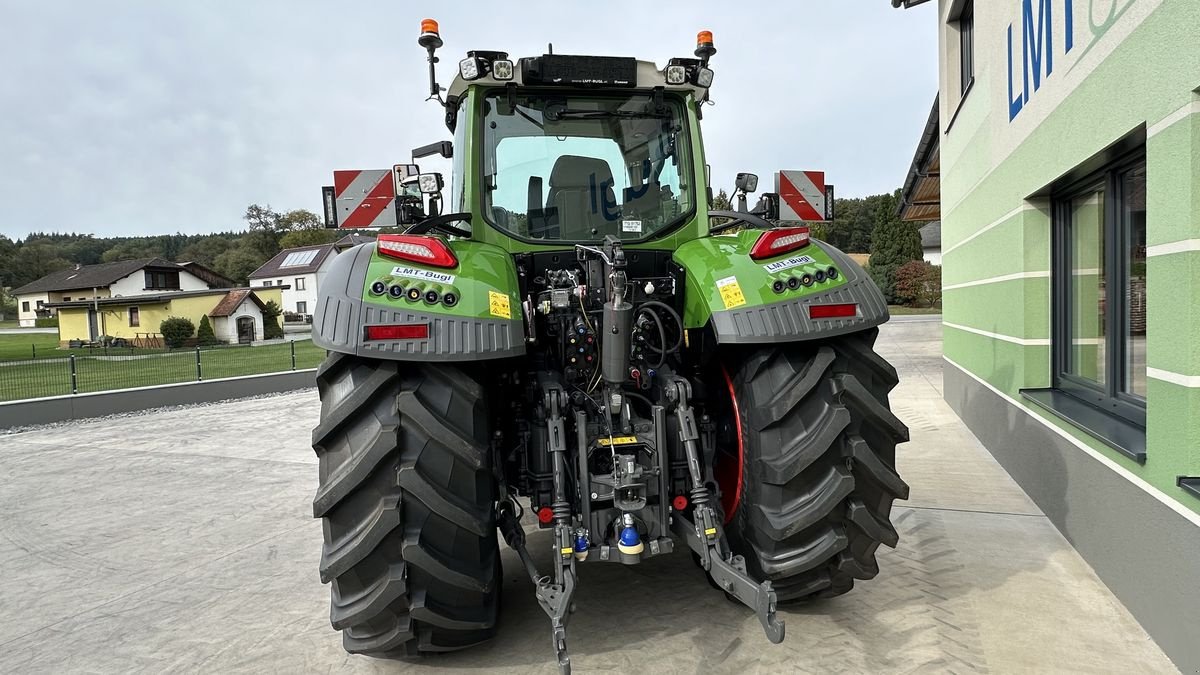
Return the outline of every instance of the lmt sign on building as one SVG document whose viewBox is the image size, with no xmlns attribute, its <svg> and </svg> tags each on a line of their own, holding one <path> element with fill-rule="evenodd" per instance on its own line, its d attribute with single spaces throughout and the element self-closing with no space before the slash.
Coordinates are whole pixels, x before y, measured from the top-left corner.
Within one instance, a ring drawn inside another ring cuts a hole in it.
<svg viewBox="0 0 1200 675">
<path fill-rule="evenodd" d="M 1007 27 L 1009 121 L 1013 121 L 1030 100 L 1031 95 L 1040 89 L 1043 76 L 1048 78 L 1054 71 L 1054 6 L 1062 7 L 1061 19 L 1065 22 L 1063 54 L 1069 53 L 1074 47 L 1074 14 L 1071 0 L 1021 0 L 1020 48 L 1019 77 L 1014 72 L 1014 48 L 1013 23 Z M 1019 78 L 1020 86 L 1014 94 L 1014 82 Z"/>
</svg>

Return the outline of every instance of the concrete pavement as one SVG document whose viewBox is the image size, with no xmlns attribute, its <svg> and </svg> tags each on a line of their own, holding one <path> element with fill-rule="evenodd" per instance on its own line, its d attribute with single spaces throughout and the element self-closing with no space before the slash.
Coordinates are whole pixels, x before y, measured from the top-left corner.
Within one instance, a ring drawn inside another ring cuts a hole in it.
<svg viewBox="0 0 1200 675">
<path fill-rule="evenodd" d="M 450 672 L 486 668 L 509 673 L 555 673 L 548 626 L 514 553 L 504 548 L 505 583 L 500 636 L 487 646 L 412 663 L 384 662 L 345 654 L 328 621 L 328 591 L 316 577 L 322 531 L 310 512 L 318 474 L 308 438 L 319 411 L 314 391 L 80 422 L 1 436 L 0 550 L 0 672 L 42 673 L 163 671 L 242 672 Z M 881 576 L 836 599 L 783 610 L 788 637 L 781 646 L 767 643 L 754 615 L 710 589 L 688 555 L 669 555 L 636 567 L 585 566 L 569 631 L 576 672 L 607 670 L 662 672 L 1176 672 L 1161 651 L 941 400 L 940 324 L 906 319 L 884 326 L 879 349 L 902 373 L 892 406 L 911 428 L 912 442 L 900 448 L 898 463 L 913 492 L 893 513 L 902 540 L 896 550 L 880 549 Z M 550 545 L 545 531 L 530 536 L 535 551 Z"/>
</svg>

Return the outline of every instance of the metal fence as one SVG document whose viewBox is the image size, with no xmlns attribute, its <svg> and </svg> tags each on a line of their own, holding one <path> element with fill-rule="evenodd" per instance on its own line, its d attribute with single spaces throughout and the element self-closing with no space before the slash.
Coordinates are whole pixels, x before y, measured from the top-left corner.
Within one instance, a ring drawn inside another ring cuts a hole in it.
<svg viewBox="0 0 1200 675">
<path fill-rule="evenodd" d="M 218 379 L 239 376 L 289 371 L 317 367 L 326 353 L 312 344 L 311 339 L 261 346 L 220 346 L 153 353 L 141 353 L 137 350 L 115 349 L 107 351 L 97 350 L 87 355 L 71 354 L 64 357 L 46 357 L 43 349 L 36 359 L 0 361 L 0 401 L 6 401 Z"/>
</svg>

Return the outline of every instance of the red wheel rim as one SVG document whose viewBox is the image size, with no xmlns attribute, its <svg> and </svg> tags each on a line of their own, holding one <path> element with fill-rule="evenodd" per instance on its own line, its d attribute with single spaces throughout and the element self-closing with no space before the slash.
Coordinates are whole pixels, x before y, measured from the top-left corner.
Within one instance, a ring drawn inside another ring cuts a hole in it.
<svg viewBox="0 0 1200 675">
<path fill-rule="evenodd" d="M 721 455 L 737 461 L 716 462 L 714 473 L 722 493 L 721 500 L 725 515 L 724 523 L 731 522 L 739 506 L 743 487 L 744 453 L 744 443 L 742 431 L 742 420 L 732 380 L 723 364 L 720 370 L 726 385 L 732 409 L 737 441 L 735 457 L 730 457 L 731 453 Z"/>
</svg>

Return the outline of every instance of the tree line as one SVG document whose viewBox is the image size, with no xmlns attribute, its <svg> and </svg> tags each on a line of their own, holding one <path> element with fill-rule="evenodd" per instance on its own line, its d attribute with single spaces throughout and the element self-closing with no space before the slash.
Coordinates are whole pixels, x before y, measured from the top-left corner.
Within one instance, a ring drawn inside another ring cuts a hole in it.
<svg viewBox="0 0 1200 675">
<path fill-rule="evenodd" d="M 284 248 L 333 242 L 345 233 L 324 228 L 318 215 L 303 209 L 278 212 L 269 207 L 253 204 L 248 207 L 244 216 L 246 230 L 193 235 L 179 233 L 160 235 L 125 237 L 98 237 L 90 234 L 37 232 L 15 240 L 0 234 L 0 288 L 17 288 L 51 273 L 79 265 L 86 265 L 155 257 L 176 262 L 195 262 L 208 267 L 239 284 L 248 284 L 248 275 Z"/>
</svg>

